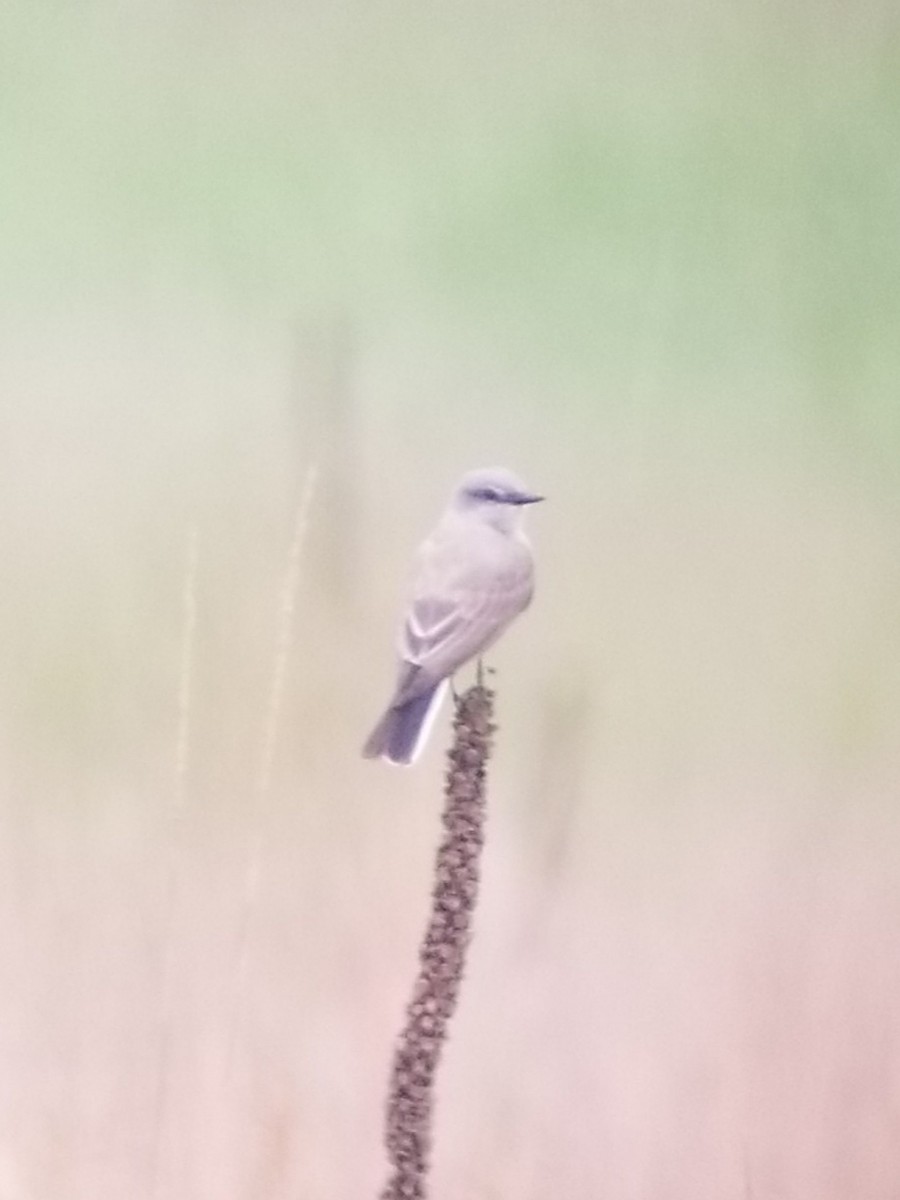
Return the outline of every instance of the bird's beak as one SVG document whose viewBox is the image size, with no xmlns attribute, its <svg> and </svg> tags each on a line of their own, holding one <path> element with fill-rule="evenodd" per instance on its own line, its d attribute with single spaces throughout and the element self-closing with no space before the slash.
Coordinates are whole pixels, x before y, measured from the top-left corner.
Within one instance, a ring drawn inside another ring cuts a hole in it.
<svg viewBox="0 0 900 1200">
<path fill-rule="evenodd" d="M 513 503 L 517 505 L 528 505 L 543 501 L 545 497 L 540 495 L 528 493 L 518 493 L 513 499 Z"/>
</svg>

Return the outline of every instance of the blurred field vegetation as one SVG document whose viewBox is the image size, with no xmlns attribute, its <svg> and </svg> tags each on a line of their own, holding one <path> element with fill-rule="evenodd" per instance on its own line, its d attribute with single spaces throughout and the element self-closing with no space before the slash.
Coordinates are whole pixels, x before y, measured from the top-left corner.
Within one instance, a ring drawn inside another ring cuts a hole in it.
<svg viewBox="0 0 900 1200">
<path fill-rule="evenodd" d="M 78 4 L 8 0 L 0 17 L 0 540 L 0 948 L 0 1200 L 376 1195 L 383 1167 L 379 1128 L 387 1068 L 426 907 L 446 725 L 416 772 L 390 772 L 357 757 L 390 680 L 393 627 L 410 551 L 465 468 L 501 462 L 551 496 L 531 523 L 540 563 L 538 602 L 496 652 L 501 728 L 492 781 L 491 837 L 471 968 L 441 1081 L 434 1195 L 539 1198 L 890 1200 L 900 1167 L 896 1020 L 900 733 L 900 401 L 900 12 L 890 3 L 450 3 Z M 290 550 L 304 480 L 317 471 L 296 589 L 282 701 L 270 721 Z M 185 598 L 197 621 L 185 651 Z"/>
</svg>

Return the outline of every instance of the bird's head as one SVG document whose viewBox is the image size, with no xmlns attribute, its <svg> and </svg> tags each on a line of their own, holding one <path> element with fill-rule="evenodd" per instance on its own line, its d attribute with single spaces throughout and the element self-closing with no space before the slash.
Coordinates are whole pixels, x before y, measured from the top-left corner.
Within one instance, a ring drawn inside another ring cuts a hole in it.
<svg viewBox="0 0 900 1200">
<path fill-rule="evenodd" d="M 530 491 L 518 477 L 504 468 L 488 468 L 471 471 L 462 480 L 453 496 L 452 507 L 459 513 L 474 515 L 503 532 L 514 532 L 521 525 L 524 507 L 540 501 L 545 498 Z"/>
</svg>

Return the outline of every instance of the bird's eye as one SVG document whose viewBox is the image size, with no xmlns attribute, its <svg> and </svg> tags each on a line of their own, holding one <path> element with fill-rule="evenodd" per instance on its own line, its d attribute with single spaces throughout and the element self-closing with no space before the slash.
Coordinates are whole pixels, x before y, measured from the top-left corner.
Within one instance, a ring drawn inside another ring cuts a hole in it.
<svg viewBox="0 0 900 1200">
<path fill-rule="evenodd" d="M 486 487 L 477 489 L 473 493 L 476 499 L 487 501 L 499 501 L 500 495 L 496 488 Z"/>
</svg>

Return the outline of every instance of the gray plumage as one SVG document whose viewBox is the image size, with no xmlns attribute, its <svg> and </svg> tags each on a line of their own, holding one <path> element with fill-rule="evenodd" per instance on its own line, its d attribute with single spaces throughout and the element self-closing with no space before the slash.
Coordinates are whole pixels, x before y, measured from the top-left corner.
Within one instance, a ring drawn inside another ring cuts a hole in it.
<svg viewBox="0 0 900 1200">
<path fill-rule="evenodd" d="M 387 709 L 362 750 L 366 757 L 383 757 L 397 764 L 413 763 L 424 744 L 452 674 L 471 659 L 488 649 L 516 616 L 529 605 L 533 590 L 533 562 L 531 549 L 522 528 L 523 507 L 542 499 L 527 490 L 518 478 L 501 467 L 469 473 L 461 482 L 436 528 L 419 549 L 414 566 L 412 595 L 398 641 L 400 664 L 394 692 Z"/>
</svg>

